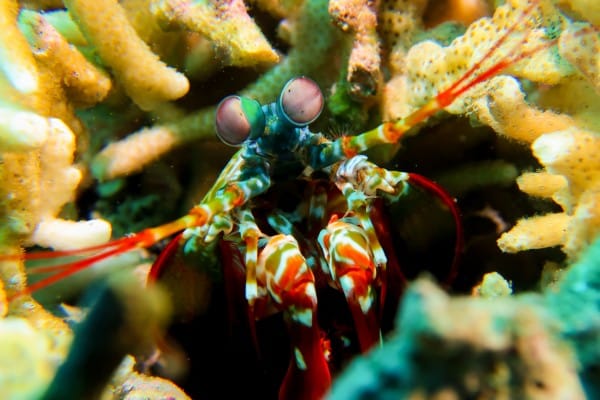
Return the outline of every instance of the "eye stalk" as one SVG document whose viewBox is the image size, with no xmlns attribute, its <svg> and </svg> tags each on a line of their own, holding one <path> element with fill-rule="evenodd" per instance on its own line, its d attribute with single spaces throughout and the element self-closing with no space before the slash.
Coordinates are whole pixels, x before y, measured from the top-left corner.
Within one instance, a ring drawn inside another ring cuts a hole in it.
<svg viewBox="0 0 600 400">
<path fill-rule="evenodd" d="M 301 76 L 289 80 L 285 85 L 280 95 L 278 102 L 278 107 L 283 117 L 285 117 L 290 124 L 297 126 L 304 126 L 310 124 L 318 118 L 322 111 L 324 104 L 324 97 L 317 83 L 308 77 Z"/>
<path fill-rule="evenodd" d="M 249 138 L 256 138 L 264 131 L 265 125 L 265 117 L 260 104 L 255 100 L 235 95 L 232 95 L 225 98 L 219 103 L 216 113 L 216 133 L 220 140 L 229 145 L 234 146 L 240 146 Z"/>
</svg>

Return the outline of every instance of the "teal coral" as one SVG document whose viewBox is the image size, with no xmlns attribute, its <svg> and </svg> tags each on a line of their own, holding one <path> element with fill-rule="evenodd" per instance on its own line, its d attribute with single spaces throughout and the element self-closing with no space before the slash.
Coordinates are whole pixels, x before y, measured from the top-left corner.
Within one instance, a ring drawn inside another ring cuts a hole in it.
<svg viewBox="0 0 600 400">
<path fill-rule="evenodd" d="M 546 302 L 553 315 L 560 321 L 560 335 L 573 346 L 579 362 L 581 378 L 589 398 L 597 398 L 600 394 L 599 376 L 600 356 L 600 237 L 585 251 L 576 263 L 563 274 L 556 288 L 549 289 L 546 294 Z"/>
</svg>

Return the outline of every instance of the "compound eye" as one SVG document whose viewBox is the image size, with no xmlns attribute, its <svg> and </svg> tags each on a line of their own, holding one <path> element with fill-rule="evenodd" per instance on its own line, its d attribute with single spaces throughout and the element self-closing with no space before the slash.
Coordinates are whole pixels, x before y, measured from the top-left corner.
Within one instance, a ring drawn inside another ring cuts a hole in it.
<svg viewBox="0 0 600 400">
<path fill-rule="evenodd" d="M 296 77 L 287 82 L 282 91 L 279 102 L 281 110 L 290 123 L 299 126 L 308 125 L 318 118 L 323 108 L 324 102 L 323 94 L 316 82 L 306 77 Z"/>
<path fill-rule="evenodd" d="M 218 105 L 216 113 L 216 132 L 218 137 L 225 143 L 232 146 L 239 146 L 249 137 L 251 130 L 251 124 L 244 112 L 242 106 L 241 97 L 233 95 L 225 98 Z"/>
</svg>

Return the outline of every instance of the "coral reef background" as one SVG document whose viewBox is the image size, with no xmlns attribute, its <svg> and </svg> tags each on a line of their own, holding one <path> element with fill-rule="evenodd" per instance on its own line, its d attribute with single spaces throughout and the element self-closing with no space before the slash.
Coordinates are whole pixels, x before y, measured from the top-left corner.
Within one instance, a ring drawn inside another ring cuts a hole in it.
<svg viewBox="0 0 600 400">
<path fill-rule="evenodd" d="M 147 296 L 135 274 L 143 274 L 161 249 L 131 252 L 31 296 L 14 297 L 36 278 L 18 256 L 39 247 L 64 250 L 97 244 L 181 216 L 205 194 L 233 152 L 214 136 L 214 112 L 220 99 L 234 92 L 266 103 L 274 101 L 286 80 L 302 74 L 317 80 L 326 96 L 326 111 L 310 129 L 333 135 L 352 135 L 387 121 L 408 115 L 471 68 L 533 1 L 408 0 L 350 1 L 335 0 L 231 1 L 149 0 L 0 0 L 0 255 L 0 276 L 0 398 L 19 399 L 65 396 L 52 391 L 77 371 L 74 355 L 93 341 L 106 343 L 105 374 L 94 378 L 77 376 L 84 387 L 69 391 L 108 399 L 138 396 L 192 398 L 235 390 L 215 386 L 215 377 L 233 367 L 242 381 L 267 397 L 276 391 L 282 361 L 274 354 L 270 375 L 252 363 L 252 342 L 240 350 L 223 339 L 227 330 L 224 283 L 217 267 L 194 277 L 201 317 L 192 323 L 169 324 L 169 310 L 160 293 Z M 428 175 L 455 195 L 465 223 L 465 244 L 458 278 L 446 294 L 434 282 L 443 276 L 452 257 L 453 225 L 445 209 L 417 190 L 390 208 L 391 232 L 405 275 L 412 281 L 384 346 L 363 358 L 334 360 L 341 375 L 332 392 L 332 398 L 385 397 L 425 398 L 477 396 L 483 398 L 596 398 L 599 394 L 600 274 L 600 7 L 595 0 L 539 0 L 532 15 L 501 47 L 495 57 L 531 52 L 503 74 L 471 89 L 399 145 L 372 149 L 370 159 L 385 167 Z M 178 341 L 159 358 L 153 351 L 152 337 L 166 330 Z M 259 329 L 268 339 L 285 340 L 278 321 L 266 321 Z M 83 301 L 80 296 L 92 282 L 108 280 L 110 285 Z M 90 335 L 105 323 L 116 335 Z"/>
</svg>

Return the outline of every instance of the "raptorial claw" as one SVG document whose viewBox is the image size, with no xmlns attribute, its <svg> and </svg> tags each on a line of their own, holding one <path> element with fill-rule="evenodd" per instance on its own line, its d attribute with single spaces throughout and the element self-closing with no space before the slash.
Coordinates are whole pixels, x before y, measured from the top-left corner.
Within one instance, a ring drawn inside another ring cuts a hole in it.
<svg viewBox="0 0 600 400">
<path fill-rule="evenodd" d="M 347 198 L 357 192 L 362 194 L 366 197 L 373 197 L 377 195 L 378 190 L 396 197 L 402 195 L 408 187 L 407 184 L 409 176 L 406 172 L 392 171 L 380 167 L 369 161 L 365 155 L 358 155 L 348 160 L 342 162 L 336 172 L 335 179 L 336 184 Z M 349 209 L 354 209 L 355 205 L 349 204 Z"/>
<path fill-rule="evenodd" d="M 289 334 L 292 350 L 292 356 L 289 367 L 279 392 L 279 399 L 321 399 L 330 387 L 331 381 L 329 369 L 322 344 L 321 332 L 316 319 L 317 300 L 314 276 L 301 253 L 297 242 L 291 235 L 277 235 L 270 238 L 267 244 L 262 250 L 259 256 L 257 266 L 257 282 L 265 285 L 270 299 L 280 311 L 283 311 Z"/>
<path fill-rule="evenodd" d="M 367 232 L 361 227 L 347 218 L 339 219 L 334 215 L 325 229 L 322 230 L 319 236 L 319 242 L 330 270 L 331 277 L 341 288 L 344 293 L 350 308 L 356 328 L 361 351 L 365 352 L 378 342 L 380 337 L 379 323 L 377 319 L 376 308 L 376 291 L 374 287 L 377 275 L 377 271 Z"/>
</svg>

